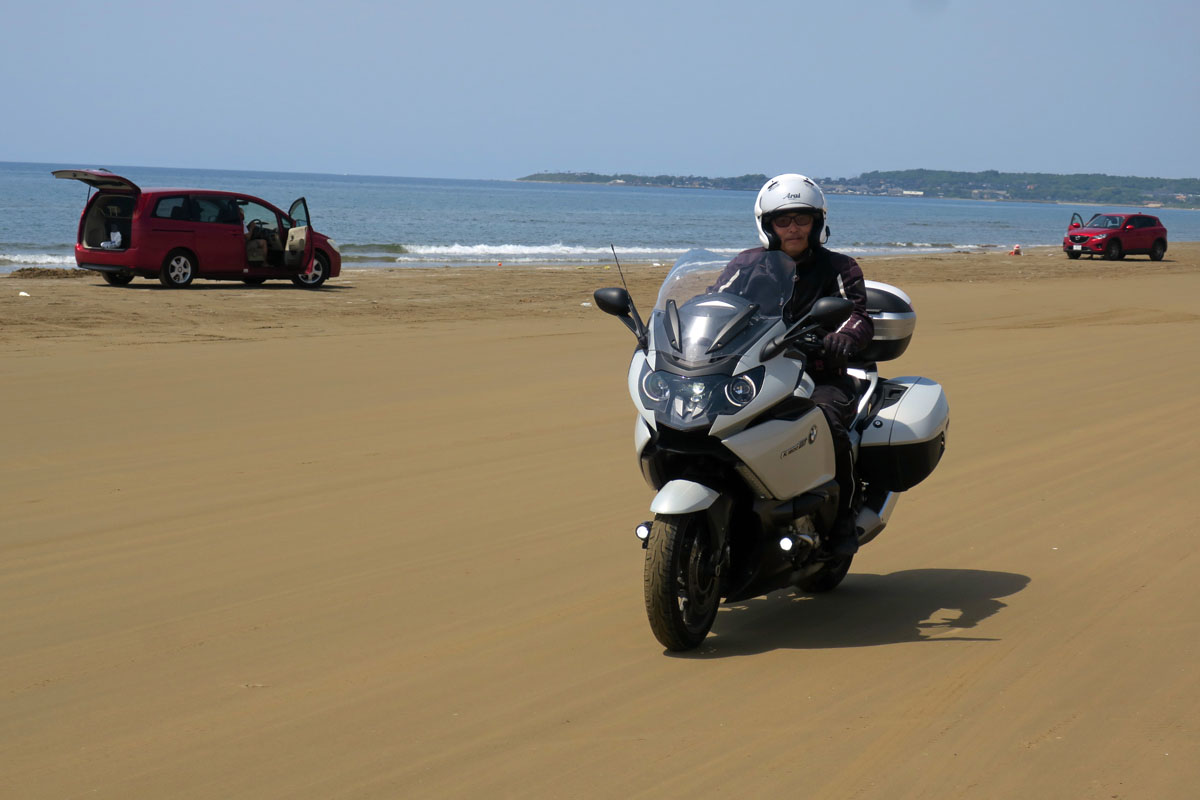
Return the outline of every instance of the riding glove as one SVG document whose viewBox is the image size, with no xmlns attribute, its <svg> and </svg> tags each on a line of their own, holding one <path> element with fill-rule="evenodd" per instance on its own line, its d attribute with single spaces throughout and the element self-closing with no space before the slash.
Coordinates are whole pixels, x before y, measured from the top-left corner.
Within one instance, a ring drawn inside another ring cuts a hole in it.
<svg viewBox="0 0 1200 800">
<path fill-rule="evenodd" d="M 835 332 L 826 335 L 822 342 L 824 353 L 824 360 L 828 367 L 838 370 L 844 369 L 855 343 L 852 337 L 847 334 Z"/>
</svg>

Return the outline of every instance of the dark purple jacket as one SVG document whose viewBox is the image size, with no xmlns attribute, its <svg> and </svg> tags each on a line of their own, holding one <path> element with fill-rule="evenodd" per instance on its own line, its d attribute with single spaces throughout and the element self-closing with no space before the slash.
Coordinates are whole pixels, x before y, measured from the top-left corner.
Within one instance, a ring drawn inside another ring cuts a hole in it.
<svg viewBox="0 0 1200 800">
<path fill-rule="evenodd" d="M 867 311 L 866 287 L 862 271 L 854 258 L 820 247 L 806 251 L 796 266 L 789 297 L 784 304 L 783 315 L 786 322 L 792 323 L 809 311 L 816 300 L 830 295 L 851 299 L 855 307 L 850 317 L 838 328 L 838 332 L 847 334 L 855 341 L 853 352 L 861 351 L 869 344 L 873 336 L 873 323 Z M 762 260 L 764 248 L 754 248 L 742 252 L 727 265 L 714 285 L 723 286 L 740 280 L 755 280 L 751 271 L 743 276 L 738 273 Z M 779 287 L 781 292 L 787 292 L 787 285 Z"/>
</svg>

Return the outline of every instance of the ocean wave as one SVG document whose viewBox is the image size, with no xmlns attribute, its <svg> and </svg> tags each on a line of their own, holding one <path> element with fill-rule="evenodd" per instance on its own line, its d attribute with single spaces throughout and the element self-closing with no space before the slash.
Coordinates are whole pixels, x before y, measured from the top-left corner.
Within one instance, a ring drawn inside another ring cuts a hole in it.
<svg viewBox="0 0 1200 800">
<path fill-rule="evenodd" d="M 346 252 L 357 253 L 364 253 L 405 254 L 409 252 L 408 248 L 401 244 L 393 243 L 374 243 L 352 244 L 343 244 L 339 243 L 339 248 L 344 255 Z"/>
<path fill-rule="evenodd" d="M 15 249 L 33 248 L 41 250 L 64 250 L 73 252 L 75 242 L 54 242 L 8 241 L 0 241 L 0 252 L 11 251 Z"/>
<path fill-rule="evenodd" d="M 0 267 L 44 266 L 53 265 L 64 265 L 75 266 L 76 262 L 74 255 L 56 255 L 40 253 L 8 253 L 0 252 Z"/>
<path fill-rule="evenodd" d="M 398 264 L 421 263 L 434 263 L 484 264 L 494 262 L 523 263 L 550 263 L 611 260 L 613 249 L 608 246 L 567 245 L 562 243 L 535 245 L 511 244 L 481 244 L 467 245 L 456 243 L 452 245 L 406 245 L 404 253 L 396 255 L 391 259 Z M 633 245 L 615 247 L 618 258 L 633 260 L 672 260 L 692 247 L 662 247 Z M 344 260 L 356 262 L 374 260 L 370 256 L 354 254 Z M 741 252 L 739 248 L 716 249 L 715 252 L 732 255 Z"/>
<path fill-rule="evenodd" d="M 502 244 L 402 245 L 356 244 L 342 247 L 344 264 L 361 267 L 382 266 L 474 266 L 500 263 L 516 265 L 531 264 L 562 264 L 612 261 L 612 251 L 608 246 L 570 245 L 559 243 L 532 245 L 506 243 Z M 998 245 L 963 244 L 946 241 L 919 242 L 909 241 L 856 241 L 848 245 L 831 244 L 831 249 L 855 256 L 888 256 L 923 253 L 974 252 L 999 247 Z M 616 248 L 618 258 L 632 262 L 671 262 L 692 248 L 687 246 L 673 247 L 646 245 L 625 245 Z M 732 257 L 744 248 L 707 248 L 719 255 Z"/>
<path fill-rule="evenodd" d="M 436 256 L 468 258 L 501 255 L 520 257 L 540 256 L 549 257 L 579 257 L 611 255 L 613 251 L 607 246 L 600 247 L 569 245 L 559 243 L 542 245 L 492 244 L 463 245 L 456 243 L 452 245 L 408 245 L 408 254 L 415 256 Z M 681 254 L 691 248 L 666 249 L 647 246 L 621 246 L 615 248 L 618 255 L 626 254 L 633 255 L 648 253 L 674 253 Z"/>
<path fill-rule="evenodd" d="M 930 248 L 947 249 L 961 247 L 974 247 L 974 245 L 963 245 L 950 242 L 922 242 L 904 241 L 882 242 L 869 242 L 855 241 L 852 246 L 870 248 L 884 248 L 888 249 L 899 248 L 932 249 Z M 835 245 L 833 249 L 838 249 Z"/>
</svg>

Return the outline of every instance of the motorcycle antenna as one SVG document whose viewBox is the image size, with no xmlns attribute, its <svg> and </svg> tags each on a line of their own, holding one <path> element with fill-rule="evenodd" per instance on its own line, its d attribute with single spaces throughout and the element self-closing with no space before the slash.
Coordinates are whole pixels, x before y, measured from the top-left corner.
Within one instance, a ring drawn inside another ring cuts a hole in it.
<svg viewBox="0 0 1200 800">
<path fill-rule="evenodd" d="M 636 308 L 631 294 L 628 289 L 615 249 L 615 247 L 610 241 L 610 248 L 613 254 L 614 258 L 622 284 L 629 299 L 629 303 L 631 314 L 636 326 L 634 331 L 638 338 L 639 342 L 644 344 L 646 337 L 646 328 Z"/>
</svg>

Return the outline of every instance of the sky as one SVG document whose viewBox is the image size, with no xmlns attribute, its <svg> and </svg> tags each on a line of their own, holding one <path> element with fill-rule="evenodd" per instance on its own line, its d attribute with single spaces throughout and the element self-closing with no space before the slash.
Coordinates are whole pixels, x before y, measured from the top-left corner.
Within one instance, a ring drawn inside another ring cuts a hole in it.
<svg viewBox="0 0 1200 800">
<path fill-rule="evenodd" d="M 796 172 L 823 177 L 852 177 L 866 171 L 916 168 L 1200 178 L 1200 4 L 1192 0 L 1008 0 L 876 0 L 743 2 L 622 0 L 588 3 L 536 0 L 424 2 L 270 0 L 189 4 L 131 1 L 8 0 L 0 33 L 0 160 L 87 166 L 126 165 L 454 178 L 509 179 L 540 171 L 728 176 Z"/>
</svg>

